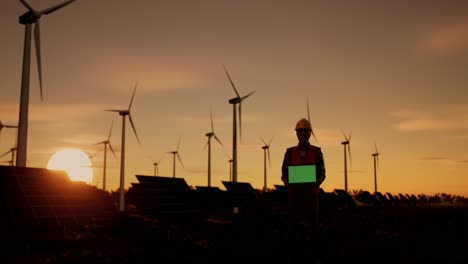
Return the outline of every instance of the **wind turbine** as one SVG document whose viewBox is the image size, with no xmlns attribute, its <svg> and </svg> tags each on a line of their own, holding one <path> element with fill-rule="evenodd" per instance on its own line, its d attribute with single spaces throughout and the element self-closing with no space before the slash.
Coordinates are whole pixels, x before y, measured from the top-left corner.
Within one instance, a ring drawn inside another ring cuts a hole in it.
<svg viewBox="0 0 468 264">
<path fill-rule="evenodd" d="M 3 128 L 18 128 L 18 126 L 11 125 L 7 125 L 3 124 L 0 120 L 0 132 L 1 132 Z"/>
<path fill-rule="evenodd" d="M 38 69 L 41 101 L 43 100 L 42 83 L 41 55 L 40 42 L 40 19 L 43 14 L 47 15 L 75 1 L 76 0 L 70 0 L 40 11 L 34 9 L 24 0 L 20 0 L 28 10 L 28 11 L 19 17 L 19 23 L 25 25 L 25 32 L 23 58 L 21 88 L 20 102 L 19 123 L 17 142 L 18 153 L 16 159 L 16 165 L 22 167 L 26 167 L 27 151 L 28 121 L 29 95 L 30 77 L 31 43 L 32 24 L 35 24 L 34 32 L 34 36 L 36 52 L 36 57 Z"/>
<path fill-rule="evenodd" d="M 347 168 L 347 157 L 346 152 L 348 151 L 350 163 L 351 165 L 351 152 L 350 147 L 351 133 L 350 131 L 349 136 L 346 136 L 344 132 L 343 133 L 345 139 L 346 140 L 340 143 L 344 146 L 344 172 L 345 188 L 345 192 L 348 192 L 348 185 Z"/>
<path fill-rule="evenodd" d="M 271 164 L 270 153 L 269 148 L 272 141 L 272 138 L 268 144 L 267 144 L 264 139 L 260 137 L 264 144 L 262 147 L 262 148 L 264 151 L 264 186 L 263 191 L 266 192 L 267 188 L 267 169 L 266 164 L 267 166 L 266 158 L 268 154 L 268 160 L 271 170 Z"/>
<path fill-rule="evenodd" d="M 228 102 L 233 105 L 233 147 L 232 151 L 233 151 L 232 157 L 233 161 L 232 176 L 232 180 L 233 182 L 237 182 L 237 164 L 238 166 L 237 157 L 237 115 L 236 106 L 238 103 L 239 119 L 239 128 L 240 140 L 242 139 L 241 126 L 242 122 L 240 121 L 242 120 L 241 115 L 241 105 L 242 101 L 254 93 L 256 91 L 253 91 L 242 97 L 239 94 L 227 70 L 225 66 L 223 65 L 226 74 L 237 96 L 238 97 L 231 98 Z"/>
<path fill-rule="evenodd" d="M 211 138 L 213 137 L 218 141 L 220 145 L 224 147 L 224 146 L 214 132 L 213 120 L 211 108 L 210 110 L 211 127 L 211 131 L 205 134 L 208 138 L 207 142 L 205 145 L 205 149 L 207 145 L 208 147 L 208 187 L 211 187 Z"/>
<path fill-rule="evenodd" d="M 119 208 L 120 212 L 125 210 L 125 197 L 124 199 L 125 193 L 125 134 L 126 116 L 128 116 L 135 135 L 138 142 L 141 145 L 140 141 L 138 136 L 131 116 L 130 111 L 135 94 L 137 86 L 138 86 L 138 80 L 134 88 L 134 89 L 128 109 L 122 110 L 106 110 L 104 111 L 117 112 L 122 118 L 122 129 L 121 152 L 121 157 L 120 180 L 120 191 Z"/>
<path fill-rule="evenodd" d="M 379 158 L 378 158 L 380 153 L 378 152 L 376 143 L 374 143 L 375 147 L 375 153 L 372 154 L 373 158 L 374 166 L 374 185 L 375 193 L 377 193 L 377 169 L 379 165 Z"/>
<path fill-rule="evenodd" d="M 159 174 L 158 166 L 160 162 L 164 156 L 161 156 L 159 160 L 158 161 L 154 161 L 153 159 L 154 172 L 154 176 L 160 175 Z"/>
<path fill-rule="evenodd" d="M 180 145 L 181 137 L 179 137 L 179 141 L 176 149 L 175 151 L 166 152 L 169 153 L 173 154 L 173 178 L 175 178 L 176 172 L 175 174 L 176 170 L 176 165 L 175 158 L 177 155 L 177 159 L 178 157 L 180 163 L 182 166 L 183 168 L 183 164 L 181 159 L 178 153 L 178 150 Z"/>
<path fill-rule="evenodd" d="M 18 126 L 10 125 L 3 124 L 0 120 L 0 133 L 2 129 L 5 128 L 18 128 Z"/>
<path fill-rule="evenodd" d="M 110 138 L 112 130 L 114 118 L 111 123 L 111 125 L 107 139 L 97 143 L 95 144 L 104 144 L 104 150 L 103 177 L 102 188 L 105 192 L 106 188 L 106 173 L 107 155 L 107 147 L 108 145 L 110 149 L 115 158 L 117 159 L 117 157 L 112 147 L 110 142 Z"/>
<path fill-rule="evenodd" d="M 14 166 L 13 162 L 15 157 L 15 151 L 17 151 L 17 148 L 16 147 L 12 147 L 11 149 L 0 156 L 0 158 L 5 156 L 10 153 L 11 153 L 11 161 L 9 161 L 10 165 L 10 166 Z"/>
<path fill-rule="evenodd" d="M 312 123 L 310 119 L 310 115 L 309 104 L 308 97 L 306 98 L 307 108 L 308 120 L 311 125 L 311 133 L 315 140 L 318 142 L 318 141 L 313 131 L 312 127 Z"/>
</svg>

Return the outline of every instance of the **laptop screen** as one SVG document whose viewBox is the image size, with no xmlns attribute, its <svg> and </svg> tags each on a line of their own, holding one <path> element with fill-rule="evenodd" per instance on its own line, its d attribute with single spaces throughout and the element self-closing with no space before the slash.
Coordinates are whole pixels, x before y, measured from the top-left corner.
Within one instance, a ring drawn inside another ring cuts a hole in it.
<svg viewBox="0 0 468 264">
<path fill-rule="evenodd" d="M 297 165 L 295 166 L 288 166 L 288 173 L 289 177 L 288 179 L 290 184 L 293 183 L 312 183 L 317 181 L 316 172 L 316 165 Z"/>
</svg>

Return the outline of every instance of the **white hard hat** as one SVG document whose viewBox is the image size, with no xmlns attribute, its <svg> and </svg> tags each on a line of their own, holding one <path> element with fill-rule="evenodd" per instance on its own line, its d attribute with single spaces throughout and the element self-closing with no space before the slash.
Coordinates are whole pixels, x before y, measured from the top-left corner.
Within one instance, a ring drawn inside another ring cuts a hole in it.
<svg viewBox="0 0 468 264">
<path fill-rule="evenodd" d="M 307 119 L 303 118 L 299 120 L 296 125 L 295 130 L 302 129 L 303 129 L 311 131 L 312 130 L 310 122 Z"/>
</svg>

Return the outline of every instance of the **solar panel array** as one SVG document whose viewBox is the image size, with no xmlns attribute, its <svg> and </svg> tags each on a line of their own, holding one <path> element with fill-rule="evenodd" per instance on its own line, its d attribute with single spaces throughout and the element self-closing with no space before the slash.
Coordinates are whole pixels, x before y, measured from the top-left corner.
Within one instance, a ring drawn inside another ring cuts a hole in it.
<svg viewBox="0 0 468 264">
<path fill-rule="evenodd" d="M 79 227 L 103 224 L 111 219 L 115 211 L 115 207 L 109 194 L 85 183 L 71 181 L 64 171 L 36 168 L 5 166 L 0 166 L 0 210 L 1 218 L 9 228 L 14 228 L 25 231 L 47 230 Z"/>
</svg>

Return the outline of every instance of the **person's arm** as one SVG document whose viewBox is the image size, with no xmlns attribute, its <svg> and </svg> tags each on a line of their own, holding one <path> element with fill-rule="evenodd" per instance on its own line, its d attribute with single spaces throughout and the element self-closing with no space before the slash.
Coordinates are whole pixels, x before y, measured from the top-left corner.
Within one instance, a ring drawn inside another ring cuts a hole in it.
<svg viewBox="0 0 468 264">
<path fill-rule="evenodd" d="M 325 164 L 323 154 L 320 148 L 318 148 L 318 155 L 317 162 L 318 162 L 317 166 L 318 172 L 317 170 L 318 176 L 318 181 L 319 185 L 326 179 L 326 175 Z"/>
<path fill-rule="evenodd" d="M 287 149 L 284 155 L 282 166 L 282 174 L 281 179 L 286 186 L 288 183 L 288 167 L 290 163 L 290 157 L 289 150 Z"/>
</svg>

